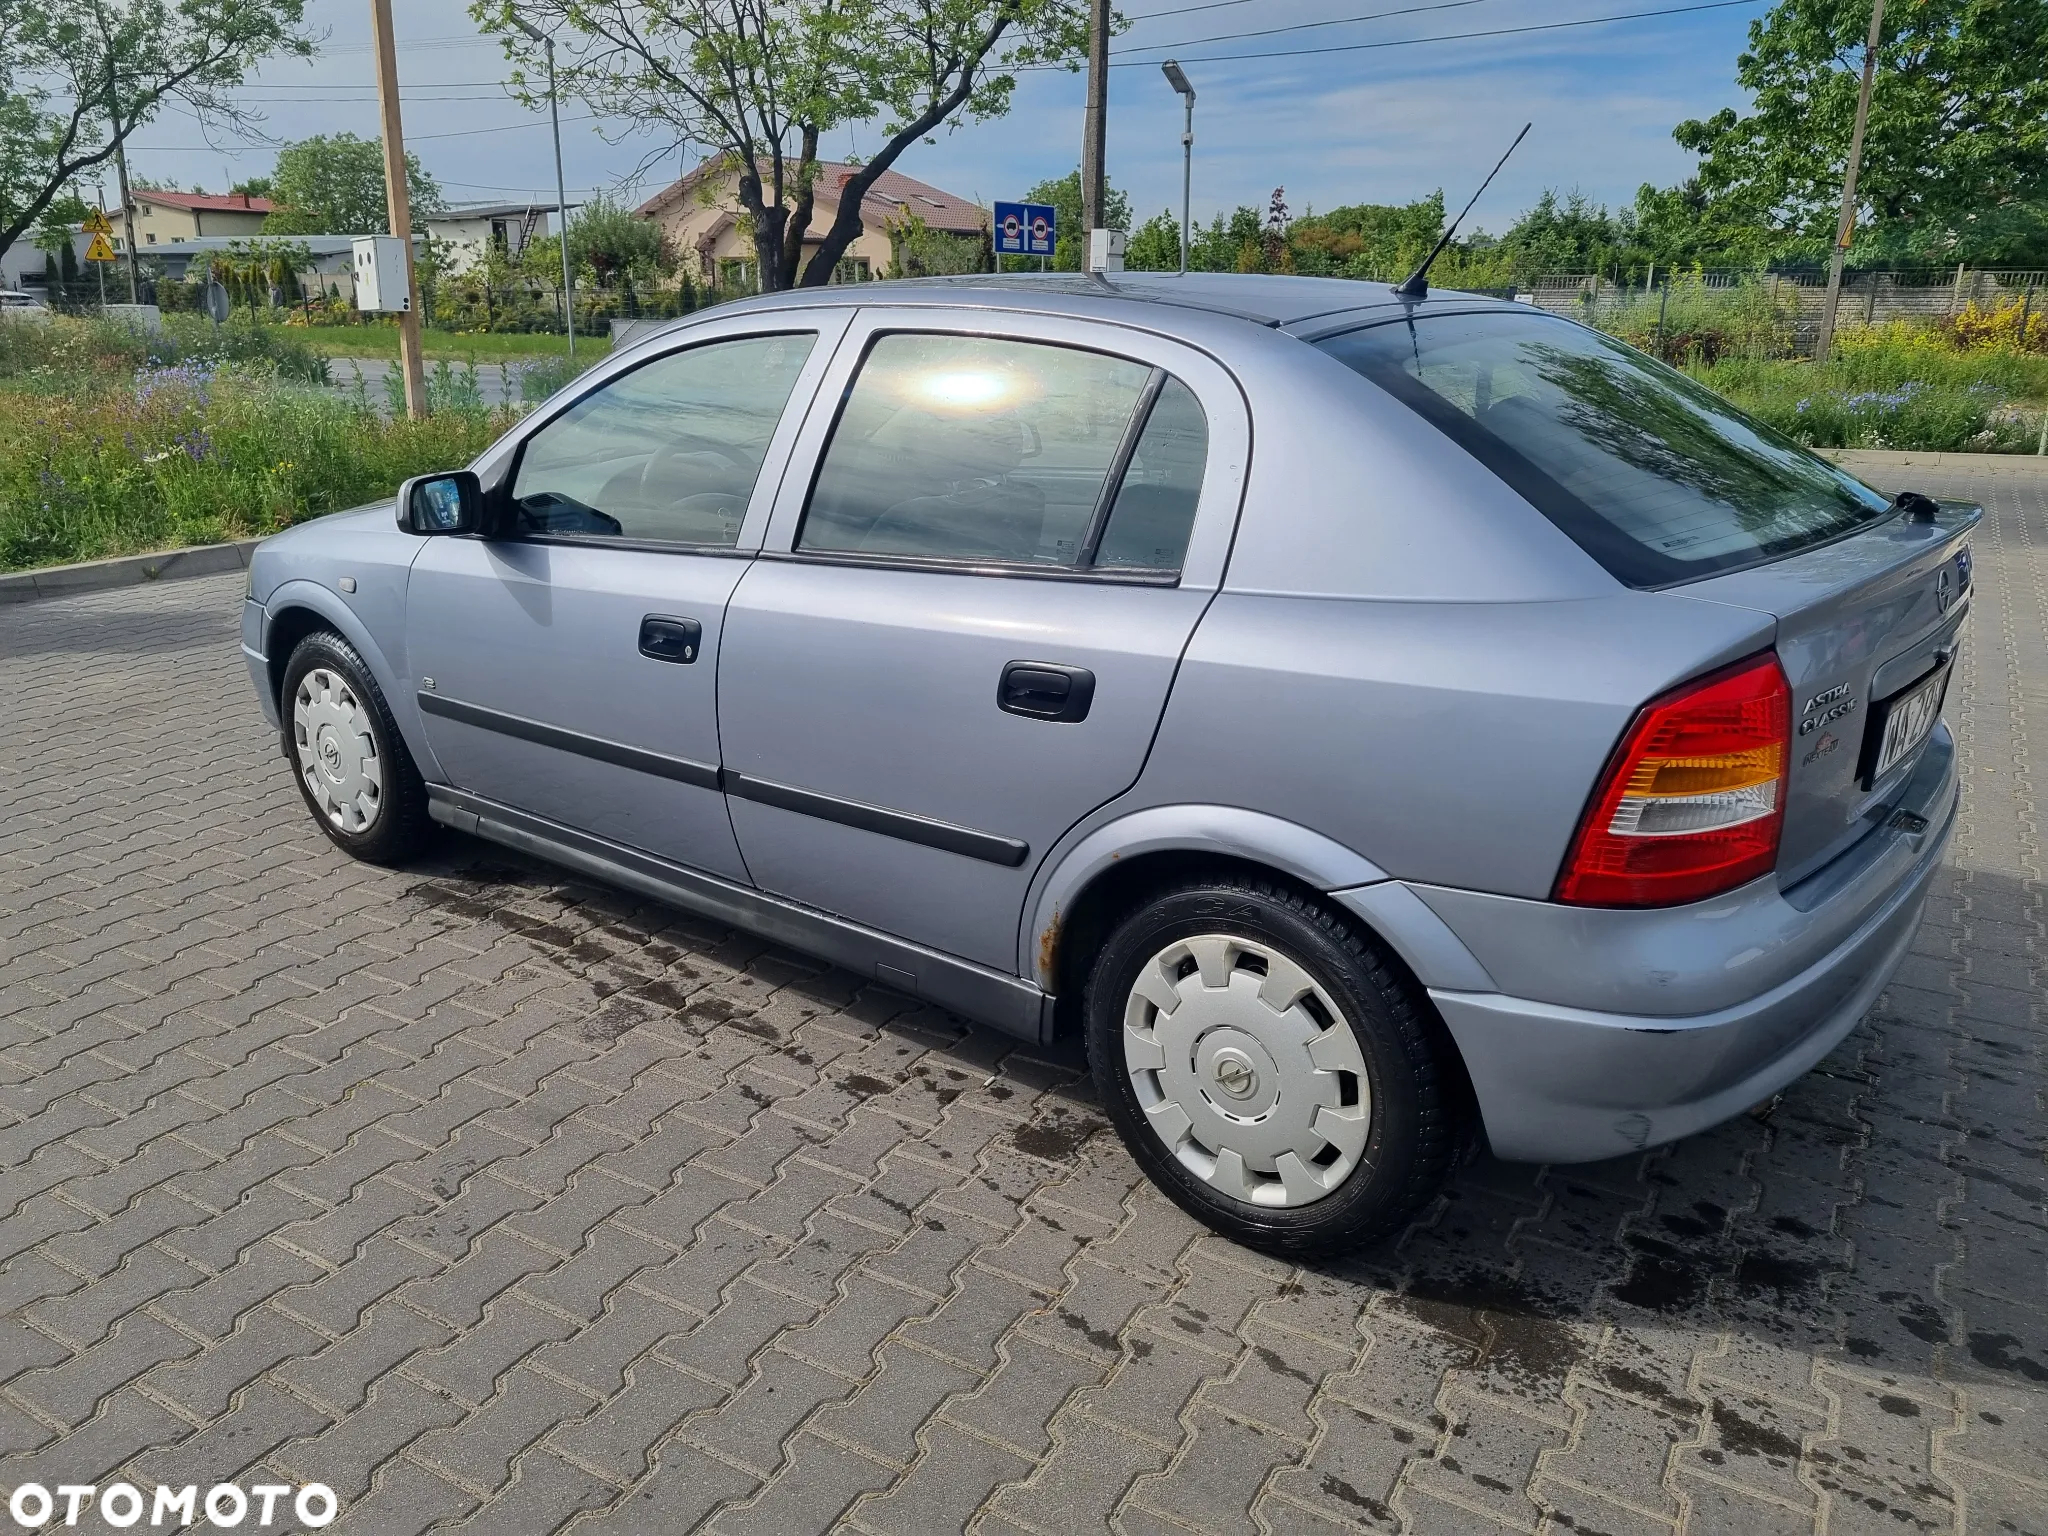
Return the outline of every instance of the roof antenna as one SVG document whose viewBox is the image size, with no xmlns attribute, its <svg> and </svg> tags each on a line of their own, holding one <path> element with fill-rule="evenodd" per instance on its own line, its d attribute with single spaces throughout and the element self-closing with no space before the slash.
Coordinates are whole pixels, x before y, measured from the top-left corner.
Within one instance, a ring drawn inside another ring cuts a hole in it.
<svg viewBox="0 0 2048 1536">
<path fill-rule="evenodd" d="M 1459 225 L 1534 124 L 1526 122 L 1524 127 L 1456 219 L 1452 220 L 1435 246 L 1411 275 L 1393 290 L 1396 295 L 1418 300 L 1427 297 L 1429 291 L 1427 275 L 1434 262 L 1450 242 Z"/>
</svg>

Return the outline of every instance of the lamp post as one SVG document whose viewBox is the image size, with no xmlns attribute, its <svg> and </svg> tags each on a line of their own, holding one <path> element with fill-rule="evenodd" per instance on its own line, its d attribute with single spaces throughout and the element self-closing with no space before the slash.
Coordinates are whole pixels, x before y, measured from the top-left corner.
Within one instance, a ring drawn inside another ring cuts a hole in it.
<svg viewBox="0 0 2048 1536">
<path fill-rule="evenodd" d="M 1189 265 L 1191 232 L 1190 199 L 1191 195 L 1192 115 L 1196 93 L 1177 61 L 1170 59 L 1162 63 L 1162 71 L 1170 86 L 1183 97 L 1185 109 L 1185 124 L 1182 139 L 1184 159 L 1183 214 L 1180 248 L 1180 272 L 1185 276 Z"/>
<path fill-rule="evenodd" d="M 550 112 L 557 177 L 558 205 L 558 238 L 561 256 L 565 321 L 569 358 L 574 359 L 573 279 L 568 247 L 566 199 L 559 128 L 558 100 L 552 38 L 515 14 L 510 18 L 516 26 L 544 48 L 548 74 Z"/>
</svg>

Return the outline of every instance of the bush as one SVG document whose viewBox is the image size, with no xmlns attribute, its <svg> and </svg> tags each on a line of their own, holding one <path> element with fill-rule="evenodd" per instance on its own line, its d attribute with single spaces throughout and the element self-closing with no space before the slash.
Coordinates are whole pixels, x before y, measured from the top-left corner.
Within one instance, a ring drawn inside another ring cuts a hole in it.
<svg viewBox="0 0 2048 1536">
<path fill-rule="evenodd" d="M 1711 364 L 1726 359 L 1760 360 L 1787 356 L 1792 352 L 1797 306 L 1796 295 L 1762 279 L 1749 280 L 1730 286 L 1710 286 L 1697 275 L 1672 281 L 1667 290 L 1635 294 L 1589 316 L 1589 323 L 1667 361 Z"/>
<path fill-rule="evenodd" d="M 0 385 L 0 569 L 52 564 L 264 534 L 317 514 L 387 497 L 407 476 L 466 463 L 517 419 L 516 410 L 453 409 L 418 422 L 384 416 L 331 391 L 307 388 L 279 378 L 274 365 L 192 362 L 148 367 L 123 380 L 79 381 L 67 390 Z"/>
<path fill-rule="evenodd" d="M 280 377 L 306 383 L 329 383 L 328 363 L 301 330 L 254 322 L 241 315 L 218 328 L 206 317 L 174 313 L 165 315 L 161 332 L 151 334 L 124 320 L 53 317 L 30 324 L 0 323 L 0 380 L 31 378 L 65 389 L 85 380 L 121 377 L 145 367 L 162 368 L 190 362 L 217 366 L 225 363 L 266 365 Z"/>
</svg>

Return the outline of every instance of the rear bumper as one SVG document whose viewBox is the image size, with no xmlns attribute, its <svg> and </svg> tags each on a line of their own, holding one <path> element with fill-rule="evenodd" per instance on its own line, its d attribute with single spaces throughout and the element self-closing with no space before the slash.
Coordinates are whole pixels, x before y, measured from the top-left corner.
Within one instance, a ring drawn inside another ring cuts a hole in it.
<svg viewBox="0 0 2048 1536">
<path fill-rule="evenodd" d="M 1495 1155 L 1515 1161 L 1576 1162 L 1623 1155 L 1705 1129 L 1767 1098 L 1817 1064 L 1849 1033 L 1881 992 L 1914 938 L 1928 889 L 1953 831 L 1958 792 L 1951 757 L 1931 764 L 1918 803 L 1904 806 L 1927 821 L 1923 831 L 1882 829 L 1885 848 L 1863 854 L 1864 878 L 1825 892 L 1825 907 L 1847 904 L 1858 912 L 1854 925 L 1791 974 L 1753 996 L 1706 1012 L 1686 1015 L 1601 1011 L 1496 992 L 1432 987 L 1430 993 L 1461 1050 Z M 1713 971 L 1720 924 L 1702 921 L 1694 932 L 1695 962 L 1703 973 Z M 1795 887 L 1787 896 L 1769 895 L 1792 916 L 1812 894 Z M 1682 982 L 1661 992 L 1668 1002 Z"/>
</svg>

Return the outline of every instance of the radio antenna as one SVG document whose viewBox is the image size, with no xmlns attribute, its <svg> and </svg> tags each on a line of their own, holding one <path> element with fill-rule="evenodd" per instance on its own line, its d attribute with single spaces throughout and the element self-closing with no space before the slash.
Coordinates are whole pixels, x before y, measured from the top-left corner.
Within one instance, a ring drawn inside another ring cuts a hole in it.
<svg viewBox="0 0 2048 1536">
<path fill-rule="evenodd" d="M 1427 297 L 1429 291 L 1427 275 L 1435 261 L 1450 242 L 1462 221 L 1534 124 L 1526 122 L 1524 127 L 1456 219 L 1452 220 L 1435 246 L 1411 275 L 1393 291 L 1404 298 L 1419 299 Z"/>
</svg>

